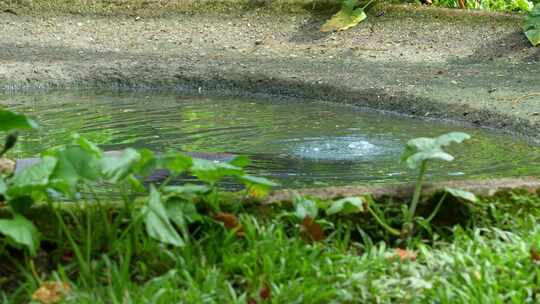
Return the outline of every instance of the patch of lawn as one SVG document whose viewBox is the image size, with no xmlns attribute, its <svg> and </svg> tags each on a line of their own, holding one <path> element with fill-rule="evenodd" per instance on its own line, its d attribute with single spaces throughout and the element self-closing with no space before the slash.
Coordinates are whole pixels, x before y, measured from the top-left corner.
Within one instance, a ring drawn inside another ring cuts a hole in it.
<svg viewBox="0 0 540 304">
<path fill-rule="evenodd" d="M 66 234 L 53 225 L 46 233 L 43 249 L 34 261 L 19 257 L 20 252 L 11 250 L 6 253 L 10 262 L 1 268 L 17 272 L 2 286 L 4 303 L 20 303 L 28 301 L 43 282 L 53 280 L 69 283 L 70 291 L 63 303 L 372 303 L 534 303 L 537 299 L 540 270 L 536 249 L 540 244 L 540 230 L 537 225 L 539 212 L 527 212 L 540 203 L 538 196 L 515 193 L 483 200 L 474 211 L 477 215 L 475 227 L 442 228 L 427 239 L 417 239 L 407 248 L 408 255 L 400 256 L 392 243 L 377 241 L 377 234 L 370 230 L 365 231 L 353 220 L 330 220 L 324 225 L 328 237 L 320 242 L 306 241 L 296 223 L 276 212 L 269 216 L 254 215 L 253 210 L 244 210 L 239 217 L 244 232 L 240 235 L 226 229 L 217 221 L 208 221 L 193 227 L 184 247 L 178 248 L 161 244 L 145 235 L 143 224 L 134 225 L 130 234 L 108 229 L 111 210 L 103 207 L 82 208 L 65 212 L 63 216 L 76 245 L 72 246 L 66 239 Z M 74 253 L 78 249 L 84 257 L 79 261 Z M 492 211 L 494 204 L 500 204 L 501 210 Z M 14 277 L 19 280 L 18 284 L 11 284 Z"/>
</svg>

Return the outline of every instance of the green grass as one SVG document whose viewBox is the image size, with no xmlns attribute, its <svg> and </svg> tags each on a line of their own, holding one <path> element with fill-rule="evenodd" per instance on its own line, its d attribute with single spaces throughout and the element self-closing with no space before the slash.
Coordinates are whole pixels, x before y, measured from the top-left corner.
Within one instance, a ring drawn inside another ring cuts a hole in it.
<svg viewBox="0 0 540 304">
<path fill-rule="evenodd" d="M 245 234 L 240 237 L 213 220 L 190 226 L 186 247 L 176 248 L 161 244 L 145 235 L 143 223 L 130 225 L 127 214 L 99 206 L 57 209 L 67 229 L 63 229 L 51 210 L 41 209 L 35 223 L 45 235 L 41 253 L 32 261 L 22 251 L 4 249 L 3 256 L 9 257 L 2 262 L 3 303 L 26 303 L 42 281 L 57 280 L 69 283 L 72 289 L 64 303 L 435 303 L 531 303 L 539 301 L 540 267 L 531 255 L 531 248 L 540 246 L 540 230 L 537 224 L 540 217 L 540 199 L 536 194 L 510 193 L 483 200 L 471 208 L 470 217 L 462 225 L 450 227 L 434 226 L 431 234 L 425 232 L 411 242 L 409 248 L 418 254 L 418 259 L 401 261 L 395 254 L 396 242 L 381 236 L 381 228 L 353 217 L 330 217 L 323 221 L 327 237 L 324 241 L 314 243 L 304 240 L 298 229 L 298 223 L 290 217 L 283 216 L 285 207 L 263 212 L 254 207 L 238 209 Z"/>
</svg>

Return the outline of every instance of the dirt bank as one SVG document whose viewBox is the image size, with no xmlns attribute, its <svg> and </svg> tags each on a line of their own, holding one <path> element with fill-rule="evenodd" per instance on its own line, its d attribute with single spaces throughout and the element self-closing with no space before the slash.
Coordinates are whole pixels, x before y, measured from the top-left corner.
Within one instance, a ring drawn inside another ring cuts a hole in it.
<svg viewBox="0 0 540 304">
<path fill-rule="evenodd" d="M 536 137 L 540 128 L 540 63 L 540 48 L 531 48 L 520 31 L 521 16 L 517 15 L 497 15 L 389 6 L 378 6 L 370 11 L 369 21 L 347 32 L 323 34 L 317 30 L 331 12 L 300 10 L 292 14 L 257 8 L 224 12 L 171 13 L 158 17 L 119 15 L 93 15 L 14 13 L 9 10 L 0 13 L 0 93 L 45 89 L 105 88 L 139 90 L 189 90 L 206 94 L 232 94 L 245 95 L 268 94 L 343 102 L 423 117 L 454 119 L 484 126 L 503 128 Z"/>
</svg>

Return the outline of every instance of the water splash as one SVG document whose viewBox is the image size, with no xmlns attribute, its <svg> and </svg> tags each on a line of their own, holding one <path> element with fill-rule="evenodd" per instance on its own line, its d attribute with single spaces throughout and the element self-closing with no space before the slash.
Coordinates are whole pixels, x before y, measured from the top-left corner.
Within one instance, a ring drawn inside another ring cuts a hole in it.
<svg viewBox="0 0 540 304">
<path fill-rule="evenodd" d="M 326 161 L 335 160 L 368 160 L 383 155 L 399 153 L 399 146 L 388 141 L 376 140 L 370 140 L 363 138 L 355 137 L 351 137 L 305 138 L 293 146 L 292 153 L 294 157 L 315 160 L 322 160 Z"/>
</svg>

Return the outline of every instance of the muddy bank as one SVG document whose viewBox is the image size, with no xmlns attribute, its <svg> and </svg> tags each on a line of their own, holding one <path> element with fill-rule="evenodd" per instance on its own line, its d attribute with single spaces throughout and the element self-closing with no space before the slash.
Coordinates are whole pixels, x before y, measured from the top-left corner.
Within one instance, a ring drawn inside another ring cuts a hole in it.
<svg viewBox="0 0 540 304">
<path fill-rule="evenodd" d="M 483 126 L 500 128 L 535 137 L 540 129 L 540 93 L 539 71 L 540 49 L 531 48 L 520 31 L 521 16 L 513 15 L 468 13 L 434 9 L 420 9 L 412 7 L 378 6 L 371 10 L 368 22 L 344 33 L 322 34 L 317 30 L 332 11 L 315 11 L 303 10 L 287 13 L 262 8 L 224 12 L 172 13 L 157 17 L 78 15 L 50 15 L 0 13 L 0 93 L 11 94 L 23 91 L 58 89 L 173 90 L 199 93 L 249 96 L 274 95 L 283 98 L 303 98 L 347 103 L 422 117 L 452 119 Z"/>
</svg>

